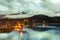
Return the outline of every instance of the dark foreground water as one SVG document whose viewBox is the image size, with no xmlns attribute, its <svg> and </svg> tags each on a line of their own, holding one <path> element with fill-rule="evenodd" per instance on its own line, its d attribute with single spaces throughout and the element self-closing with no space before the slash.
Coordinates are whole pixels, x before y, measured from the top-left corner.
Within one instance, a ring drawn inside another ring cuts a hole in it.
<svg viewBox="0 0 60 40">
<path fill-rule="evenodd" d="M 34 28 L 36 29 L 30 28 L 24 28 L 24 32 L 23 35 L 21 35 L 16 31 L 15 30 L 10 33 L 0 33 L 0 40 L 60 40 L 60 29 L 58 27 L 57 29 L 53 28 L 47 28 L 47 31 L 46 28 Z"/>
</svg>

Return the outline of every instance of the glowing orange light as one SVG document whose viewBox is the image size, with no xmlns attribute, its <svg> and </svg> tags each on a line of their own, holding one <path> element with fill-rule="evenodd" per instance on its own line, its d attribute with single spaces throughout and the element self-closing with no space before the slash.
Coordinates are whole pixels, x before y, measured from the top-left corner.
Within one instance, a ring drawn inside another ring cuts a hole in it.
<svg viewBox="0 0 60 40">
<path fill-rule="evenodd" d="M 20 34 L 21 36 L 23 33 L 23 31 L 22 24 L 18 22 L 17 23 L 16 27 L 15 25 L 15 30 L 17 30 Z"/>
<path fill-rule="evenodd" d="M 16 30 L 20 30 L 21 26 L 19 22 L 15 27 Z"/>
</svg>

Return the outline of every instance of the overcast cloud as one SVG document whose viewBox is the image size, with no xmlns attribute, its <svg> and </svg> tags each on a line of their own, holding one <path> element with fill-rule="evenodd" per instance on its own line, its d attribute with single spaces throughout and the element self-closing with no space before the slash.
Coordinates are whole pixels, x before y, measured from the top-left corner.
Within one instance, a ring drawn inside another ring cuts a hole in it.
<svg viewBox="0 0 60 40">
<path fill-rule="evenodd" d="M 53 17 L 56 16 L 60 16 L 60 0 L 0 0 L 0 15 L 6 15 L 1 18 L 21 18 L 30 17 L 34 15 L 38 15 L 41 14 Z M 21 15 L 22 12 L 24 12 L 22 11 L 26 12 L 26 15 Z M 19 15 L 11 15 L 13 14 L 17 14 Z M 19 12 L 20 14 L 18 14 Z M 26 17 L 23 17 L 24 16 Z"/>
</svg>

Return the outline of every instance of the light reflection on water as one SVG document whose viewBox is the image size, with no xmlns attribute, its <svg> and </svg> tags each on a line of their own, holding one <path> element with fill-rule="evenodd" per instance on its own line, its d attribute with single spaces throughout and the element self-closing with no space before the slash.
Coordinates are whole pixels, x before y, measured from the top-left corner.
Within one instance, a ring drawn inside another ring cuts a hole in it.
<svg viewBox="0 0 60 40">
<path fill-rule="evenodd" d="M 0 40 L 60 40 L 60 30 L 56 29 L 52 29 L 44 31 L 40 31 L 36 30 L 38 31 L 31 29 L 26 28 L 24 29 L 24 33 L 25 34 L 21 35 L 16 31 L 10 32 L 12 33 L 4 34 L 5 35 L 0 34 Z"/>
</svg>

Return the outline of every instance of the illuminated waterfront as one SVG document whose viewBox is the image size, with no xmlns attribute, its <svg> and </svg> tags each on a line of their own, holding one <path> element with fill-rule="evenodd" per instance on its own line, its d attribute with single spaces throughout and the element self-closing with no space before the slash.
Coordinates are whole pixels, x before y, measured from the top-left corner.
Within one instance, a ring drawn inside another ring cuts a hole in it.
<svg viewBox="0 0 60 40">
<path fill-rule="evenodd" d="M 55 18 L 54 19 L 50 19 L 50 17 L 46 18 L 44 15 L 44 17 L 40 15 L 39 16 L 35 16 L 30 18 L 18 19 L 0 19 L 0 40 L 60 40 L 60 22 L 57 18 L 57 22 Z"/>
<path fill-rule="evenodd" d="M 32 28 L 24 28 L 23 31 L 24 29 L 23 35 L 19 35 L 21 34 L 19 32 L 15 30 L 9 33 L 3 33 L 1 34 L 0 32 L 0 40 L 60 40 L 60 29 L 49 29 L 45 31 L 43 30 L 45 29 L 42 29 L 43 31 L 40 30 L 39 32 L 38 29 L 33 30 L 35 29 Z"/>
</svg>

